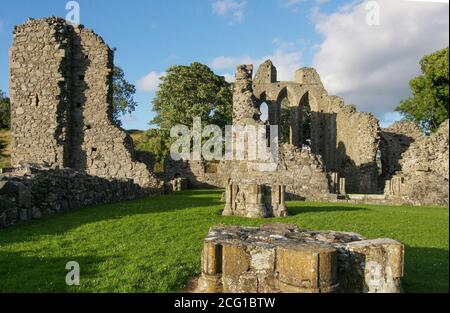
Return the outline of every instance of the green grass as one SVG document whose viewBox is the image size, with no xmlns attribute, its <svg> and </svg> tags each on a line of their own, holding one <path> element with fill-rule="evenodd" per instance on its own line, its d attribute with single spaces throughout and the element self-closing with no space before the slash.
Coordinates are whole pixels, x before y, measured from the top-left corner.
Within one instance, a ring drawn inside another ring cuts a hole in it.
<svg viewBox="0 0 450 313">
<path fill-rule="evenodd" d="M 174 292 L 182 290 L 189 278 L 199 275 L 202 241 L 211 226 L 219 224 L 230 224 L 255 226 L 266 222 L 279 221 L 296 224 L 305 229 L 324 230 L 337 230 L 357 232 L 370 238 L 389 237 L 403 242 L 406 246 L 404 287 L 406 292 L 448 292 L 448 209 L 431 207 L 402 207 L 288 202 L 290 217 L 274 219 L 249 219 L 234 217 L 224 217 L 220 215 L 223 205 L 219 200 L 220 190 L 188 191 L 167 196 L 155 197 L 134 201 L 82 209 L 57 215 L 41 220 L 0 231 L 0 291 L 5 292 Z M 79 262 L 81 270 L 81 285 L 77 287 L 65 286 L 66 263 L 73 260 Z"/>
</svg>

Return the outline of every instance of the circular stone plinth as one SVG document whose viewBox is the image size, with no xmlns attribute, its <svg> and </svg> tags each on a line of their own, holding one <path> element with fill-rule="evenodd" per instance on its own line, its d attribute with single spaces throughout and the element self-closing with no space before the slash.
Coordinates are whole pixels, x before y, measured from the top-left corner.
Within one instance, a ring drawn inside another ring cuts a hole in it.
<svg viewBox="0 0 450 313">
<path fill-rule="evenodd" d="M 211 228 L 204 242 L 202 257 L 202 274 L 198 281 L 196 292 L 230 293 L 291 292 L 323 293 L 338 292 L 400 292 L 400 279 L 403 275 L 403 245 L 391 239 L 367 240 L 359 234 L 333 231 L 303 231 L 294 225 L 277 223 L 254 227 L 218 226 Z"/>
</svg>

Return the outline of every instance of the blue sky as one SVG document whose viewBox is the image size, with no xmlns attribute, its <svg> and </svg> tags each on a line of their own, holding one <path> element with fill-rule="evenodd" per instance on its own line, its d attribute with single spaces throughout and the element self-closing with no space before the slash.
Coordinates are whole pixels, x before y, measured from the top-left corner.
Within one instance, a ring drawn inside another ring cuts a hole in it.
<svg viewBox="0 0 450 313">
<path fill-rule="evenodd" d="M 80 0 L 80 22 L 103 37 L 110 46 L 117 48 L 115 63 L 124 69 L 127 80 L 136 84 L 138 88 L 135 98 L 139 105 L 134 114 L 123 118 L 125 128 L 145 129 L 149 127 L 148 122 L 152 117 L 151 104 L 158 77 L 172 64 L 188 64 L 197 61 L 210 65 L 216 73 L 231 77 L 236 64 L 242 62 L 257 63 L 270 56 L 281 72 L 282 78 L 289 79 L 294 70 L 303 66 L 316 66 L 325 80 L 325 85 L 331 93 L 335 91 L 346 100 L 362 100 L 361 110 L 374 111 L 383 124 L 399 117 L 392 113 L 396 100 L 407 95 L 407 79 L 401 76 L 396 84 L 403 87 L 401 92 L 385 90 L 396 99 L 387 97 L 385 101 L 393 103 L 380 106 L 379 100 L 363 98 L 371 92 L 356 91 L 359 81 L 343 86 L 337 83 L 348 77 L 354 77 L 354 73 L 347 73 L 339 67 L 348 62 L 351 69 L 352 57 L 348 60 L 338 54 L 348 55 L 347 51 L 340 51 L 333 57 L 333 47 L 329 48 L 330 41 L 341 36 L 332 23 L 337 23 L 355 19 L 363 8 L 357 6 L 364 1 L 289 0 L 166 0 L 162 1 L 134 0 L 124 1 Z M 24 22 L 28 17 L 39 18 L 53 15 L 65 17 L 68 12 L 65 8 L 67 1 L 51 0 L 16 0 L 2 3 L 0 14 L 0 89 L 8 91 L 8 50 L 11 44 L 13 26 Z M 428 49 L 442 48 L 449 43 L 443 36 L 448 34 L 448 29 L 442 30 L 448 23 L 448 14 L 443 16 L 439 9 L 431 9 L 425 12 L 425 20 L 440 14 L 444 21 L 428 31 L 435 33 L 436 28 L 440 31 Z M 379 59 L 389 48 L 381 44 L 386 40 L 381 38 L 376 54 L 360 61 L 367 64 Z M 414 64 L 425 51 L 418 49 L 411 58 L 409 76 L 419 72 Z M 395 10 L 385 5 L 390 17 L 385 19 L 385 32 L 396 29 L 398 25 L 392 25 L 391 18 Z M 360 88 L 373 89 L 374 98 L 384 91 L 368 83 Z M 343 28 L 342 33 L 349 32 L 342 45 L 352 45 L 351 30 Z M 385 59 L 392 69 L 392 62 L 400 62 L 401 57 L 395 60 Z M 400 51 L 409 51 L 417 39 L 411 38 L 410 47 Z M 357 42 L 351 52 L 362 45 Z M 400 27 L 398 36 L 404 36 Z M 412 14 L 424 8 L 417 8 Z"/>
</svg>

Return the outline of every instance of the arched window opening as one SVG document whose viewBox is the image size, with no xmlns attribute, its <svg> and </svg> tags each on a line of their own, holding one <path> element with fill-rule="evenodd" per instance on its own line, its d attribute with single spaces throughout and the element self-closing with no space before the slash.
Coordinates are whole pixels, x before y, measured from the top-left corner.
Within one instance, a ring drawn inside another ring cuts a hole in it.
<svg viewBox="0 0 450 313">
<path fill-rule="evenodd" d="M 309 98 L 307 94 L 302 98 L 300 105 L 300 109 L 301 131 L 301 142 L 302 148 L 310 149 L 311 147 L 311 112 L 311 108 L 309 102 Z"/>
<path fill-rule="evenodd" d="M 292 132 L 291 113 L 291 109 L 289 105 L 288 101 L 286 98 L 281 102 L 280 107 L 280 119 L 279 132 L 280 142 L 283 143 L 287 143 L 292 144 Z"/>
</svg>

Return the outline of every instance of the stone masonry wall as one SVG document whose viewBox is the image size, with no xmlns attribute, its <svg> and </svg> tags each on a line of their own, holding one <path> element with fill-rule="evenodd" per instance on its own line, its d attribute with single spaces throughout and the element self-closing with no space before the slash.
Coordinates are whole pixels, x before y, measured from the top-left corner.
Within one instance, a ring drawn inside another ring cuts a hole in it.
<svg viewBox="0 0 450 313">
<path fill-rule="evenodd" d="M 140 186 L 157 186 L 157 180 L 148 170 L 145 164 L 135 161 L 132 141 L 128 134 L 113 124 L 110 117 L 112 100 L 111 77 L 113 69 L 112 52 L 102 39 L 91 31 L 83 28 L 76 28 L 73 46 L 76 52 L 74 56 L 73 76 L 75 97 L 81 94 L 81 98 L 74 100 L 72 104 L 72 116 L 82 116 L 73 120 L 72 134 L 82 135 L 80 141 L 72 142 L 73 167 L 80 170 L 85 170 L 89 175 L 112 179 L 131 179 Z M 86 66 L 81 65 L 84 60 Z"/>
<path fill-rule="evenodd" d="M 337 146 L 336 161 L 337 159 L 335 170 L 339 173 L 341 177 L 345 177 L 347 182 L 346 189 L 348 193 L 373 193 L 378 191 L 378 176 L 376 158 L 377 151 L 379 143 L 379 129 L 378 122 L 374 116 L 370 113 L 357 112 L 353 106 L 344 105 L 336 112 L 336 140 Z"/>
<path fill-rule="evenodd" d="M 69 138 L 67 133 L 68 121 L 70 78 L 69 72 L 70 66 L 70 31 L 66 25 L 57 19 L 50 19 L 46 20 L 29 20 L 26 24 L 16 27 L 14 31 L 14 42 L 10 52 L 10 81 L 12 148 L 11 161 L 14 166 L 23 163 L 37 163 L 42 164 L 64 166 L 67 161 L 67 147 Z"/>
<path fill-rule="evenodd" d="M 131 179 L 137 184 L 143 187 L 154 188 L 158 187 L 158 181 L 143 163 L 135 161 L 132 140 L 123 130 L 114 125 L 111 119 L 112 101 L 112 89 L 113 53 L 98 35 L 80 25 L 75 27 L 69 25 L 62 19 L 52 17 L 47 19 L 31 20 L 15 29 L 13 46 L 10 51 L 10 91 L 12 107 L 12 166 L 29 163 L 55 167 L 70 167 L 94 176 L 110 179 Z"/>
<path fill-rule="evenodd" d="M 401 122 L 397 122 L 387 128 L 382 130 L 380 134 L 381 136 L 380 145 L 382 168 L 382 174 L 385 179 L 390 179 L 395 172 L 401 170 L 399 161 L 402 157 L 403 153 L 407 151 L 413 142 L 423 139 L 423 135 L 416 123 L 405 121 Z"/>
<path fill-rule="evenodd" d="M 260 161 L 234 161 L 222 171 L 233 183 L 252 181 L 258 184 L 265 185 L 281 185 L 286 186 L 287 199 L 327 200 L 330 199 L 336 199 L 336 195 L 331 195 L 327 175 L 321 157 L 306 150 L 303 150 L 289 144 L 279 144 L 278 162 L 273 170 L 259 170 Z M 236 75 L 235 91 L 233 97 L 233 125 L 248 125 L 259 126 L 263 124 L 259 120 L 259 111 L 257 108 L 257 100 L 254 95 L 252 85 L 252 67 L 243 65 L 237 68 Z"/>
<path fill-rule="evenodd" d="M 93 205 L 134 199 L 149 194 L 148 189 L 142 188 L 131 180 L 109 180 L 84 173 L 71 169 L 53 169 L 27 166 L 18 168 L 12 173 L 0 175 L 0 229 L 22 222 L 37 219 L 60 212 Z"/>
<path fill-rule="evenodd" d="M 378 183 L 376 157 L 379 138 L 379 128 L 378 121 L 372 114 L 357 112 L 354 106 L 346 105 L 341 98 L 328 95 L 316 70 L 312 68 L 302 68 L 296 71 L 294 81 L 278 81 L 275 68 L 270 60 L 266 60 L 259 68 L 253 80 L 253 91 L 258 104 L 267 103 L 269 108 L 269 123 L 275 125 L 280 125 L 280 106 L 282 101 L 286 99 L 292 112 L 296 112 L 291 115 L 291 145 L 301 148 L 303 140 L 302 124 L 304 120 L 299 111 L 300 107 L 309 106 L 311 113 L 311 152 L 322 157 L 323 163 L 327 172 L 336 172 L 346 179 L 346 188 L 348 192 L 357 193 L 378 193 Z"/>
<path fill-rule="evenodd" d="M 401 170 L 396 172 L 391 179 L 387 181 L 385 191 L 393 201 L 398 201 L 405 204 L 426 205 L 449 205 L 449 199 L 449 119 L 442 124 L 437 132 L 419 139 L 412 143 L 408 150 L 404 152 L 399 162 Z"/>
</svg>

